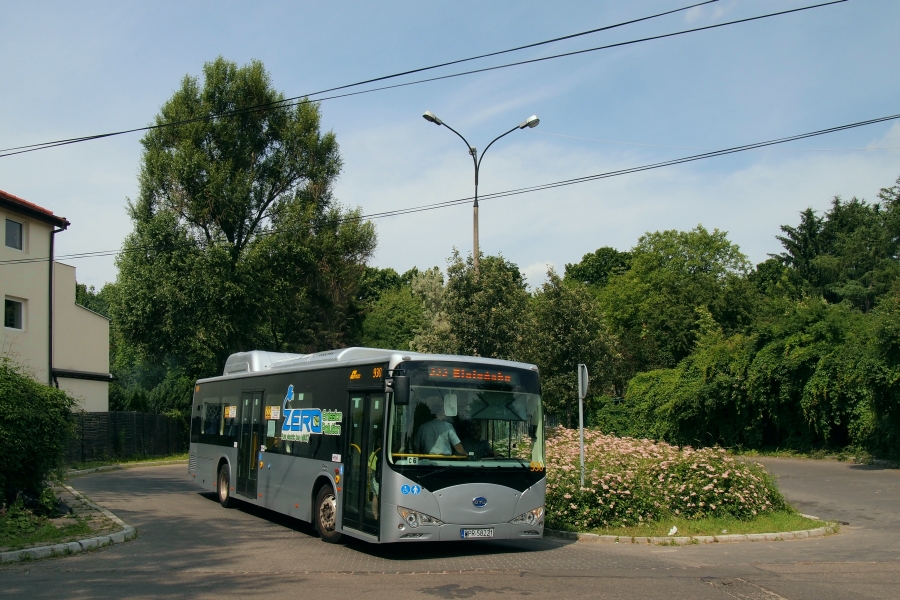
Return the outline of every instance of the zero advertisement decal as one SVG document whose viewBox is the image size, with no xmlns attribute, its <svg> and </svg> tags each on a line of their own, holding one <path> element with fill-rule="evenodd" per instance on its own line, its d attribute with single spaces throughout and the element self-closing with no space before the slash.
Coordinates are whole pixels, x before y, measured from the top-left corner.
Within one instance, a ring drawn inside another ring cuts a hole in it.
<svg viewBox="0 0 900 600">
<path fill-rule="evenodd" d="M 282 440 L 290 441 L 308 442 L 311 435 L 341 435 L 342 411 L 326 411 L 316 408 L 288 408 L 288 404 L 294 400 L 294 386 L 290 384 L 283 404 Z"/>
</svg>

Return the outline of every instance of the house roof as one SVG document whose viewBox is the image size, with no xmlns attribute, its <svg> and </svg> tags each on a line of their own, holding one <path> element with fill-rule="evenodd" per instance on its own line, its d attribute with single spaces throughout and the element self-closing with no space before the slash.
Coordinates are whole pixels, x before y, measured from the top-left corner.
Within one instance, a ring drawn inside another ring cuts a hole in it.
<svg viewBox="0 0 900 600">
<path fill-rule="evenodd" d="M 19 213 L 34 219 L 40 221 L 53 225 L 62 229 L 65 229 L 71 224 L 66 218 L 54 215 L 52 211 L 42 207 L 4 191 L 0 189 L 0 208 L 2 208 Z"/>
</svg>

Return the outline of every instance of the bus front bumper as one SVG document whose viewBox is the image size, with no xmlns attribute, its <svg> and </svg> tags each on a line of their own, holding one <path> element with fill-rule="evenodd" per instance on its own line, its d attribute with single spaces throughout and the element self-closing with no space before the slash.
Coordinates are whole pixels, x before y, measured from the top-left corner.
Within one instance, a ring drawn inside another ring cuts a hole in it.
<svg viewBox="0 0 900 600">
<path fill-rule="evenodd" d="M 381 542 L 444 541 L 454 541 L 503 540 L 528 538 L 539 539 L 543 537 L 543 527 L 536 524 L 531 525 L 519 524 L 502 523 L 498 524 L 445 524 L 438 526 L 432 526 L 424 525 L 414 528 L 404 525 L 402 530 L 397 525 L 391 530 L 382 532 Z"/>
</svg>

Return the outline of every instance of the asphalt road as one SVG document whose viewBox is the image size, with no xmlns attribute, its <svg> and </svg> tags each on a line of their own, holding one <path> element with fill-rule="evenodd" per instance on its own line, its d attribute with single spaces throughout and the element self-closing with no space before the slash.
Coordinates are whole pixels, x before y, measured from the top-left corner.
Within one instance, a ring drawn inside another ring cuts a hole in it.
<svg viewBox="0 0 900 600">
<path fill-rule="evenodd" d="M 546 597 L 587 598 L 745 599 L 900 598 L 900 471 L 826 461 L 763 459 L 790 501 L 804 513 L 849 522 L 838 536 L 795 541 L 666 547 L 580 543 L 549 539 L 508 542 L 461 542 L 445 545 L 377 546 L 355 541 L 337 545 L 323 544 L 306 524 L 254 507 L 225 510 L 187 479 L 185 465 L 139 468 L 88 475 L 72 481 L 73 486 L 138 529 L 139 539 L 98 551 L 0 568 L 0 596 L 34 599 L 116 597 L 143 598 L 311 598 L 352 597 L 361 599 Z"/>
</svg>

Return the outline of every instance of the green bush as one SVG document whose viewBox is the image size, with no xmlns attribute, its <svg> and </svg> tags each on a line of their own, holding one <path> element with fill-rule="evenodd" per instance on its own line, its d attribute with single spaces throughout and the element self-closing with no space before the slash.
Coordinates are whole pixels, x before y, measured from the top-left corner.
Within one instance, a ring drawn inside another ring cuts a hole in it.
<svg viewBox="0 0 900 600">
<path fill-rule="evenodd" d="M 7 357 L 0 357 L 0 499 L 11 500 L 17 491 L 25 491 L 39 498 L 52 471 L 61 466 L 64 450 L 73 433 L 71 414 L 75 406 L 75 400 L 63 391 L 40 384 L 29 377 Z"/>
</svg>

